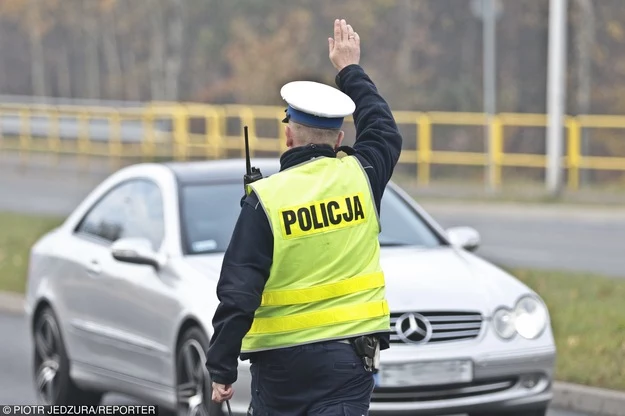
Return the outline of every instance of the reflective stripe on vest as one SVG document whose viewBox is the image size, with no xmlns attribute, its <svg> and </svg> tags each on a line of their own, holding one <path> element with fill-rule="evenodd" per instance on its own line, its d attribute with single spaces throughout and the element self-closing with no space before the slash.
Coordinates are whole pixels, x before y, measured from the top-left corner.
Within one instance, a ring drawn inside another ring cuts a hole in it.
<svg viewBox="0 0 625 416">
<path fill-rule="evenodd" d="M 242 353 L 290 346 L 332 339 L 340 339 L 367 333 L 390 331 L 389 309 L 385 297 L 384 276 L 379 263 L 380 248 L 378 240 L 379 224 L 377 213 L 366 173 L 356 158 L 350 156 L 342 158 L 318 158 L 253 183 L 249 186 L 257 195 L 271 225 L 274 241 L 272 267 L 263 292 L 261 306 L 257 309 L 253 323 L 242 343 Z"/>
<path fill-rule="evenodd" d="M 316 311 L 286 316 L 270 318 L 256 318 L 253 323 L 251 328 L 248 334 L 264 334 L 279 333 L 332 324 L 386 316 L 390 313 L 386 300 L 342 306 Z"/>
<path fill-rule="evenodd" d="M 355 277 L 338 282 L 319 286 L 301 289 L 267 291 L 263 293 L 261 306 L 294 305 L 292 304 L 310 303 L 358 292 L 364 290 L 381 287 L 385 284 L 383 273 L 378 272 Z"/>
</svg>

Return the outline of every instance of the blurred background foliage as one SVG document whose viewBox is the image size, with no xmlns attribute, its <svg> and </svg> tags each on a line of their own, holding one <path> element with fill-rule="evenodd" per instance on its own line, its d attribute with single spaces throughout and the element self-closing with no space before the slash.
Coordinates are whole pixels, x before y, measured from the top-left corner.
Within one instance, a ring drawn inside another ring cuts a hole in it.
<svg viewBox="0 0 625 416">
<path fill-rule="evenodd" d="M 477 0 L 288 0 L 134 0 L 0 0 L 0 90 L 3 94 L 133 101 L 193 101 L 211 103 L 280 104 L 279 87 L 290 80 L 305 79 L 333 83 L 335 73 L 327 57 L 327 37 L 331 35 L 333 18 L 347 18 L 362 37 L 362 63 L 394 110 L 449 111 L 480 112 L 483 108 L 482 77 L 482 22 L 476 11 Z M 625 8 L 622 0 L 570 0 L 569 25 L 567 113 L 572 114 L 625 114 Z M 546 113 L 548 0 L 499 0 L 497 26 L 497 112 Z M 506 150 L 531 153 L 544 152 L 544 131 L 538 128 L 521 128 L 506 132 Z M 625 143 L 619 130 L 593 131 L 587 155 L 625 155 Z M 470 151 L 466 130 L 455 129 L 449 133 L 451 147 Z M 596 175 L 616 175 L 608 171 Z"/>
</svg>

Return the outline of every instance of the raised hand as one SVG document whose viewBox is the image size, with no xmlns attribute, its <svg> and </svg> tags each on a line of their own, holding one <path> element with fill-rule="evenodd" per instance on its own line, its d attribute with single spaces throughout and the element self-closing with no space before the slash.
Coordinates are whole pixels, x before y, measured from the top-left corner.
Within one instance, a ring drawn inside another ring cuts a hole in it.
<svg viewBox="0 0 625 416">
<path fill-rule="evenodd" d="M 354 31 L 351 25 L 347 24 L 346 20 L 342 19 L 343 20 L 336 19 L 334 23 L 334 38 L 328 38 L 329 48 L 329 58 L 335 68 L 339 71 L 352 64 L 359 64 L 360 58 L 360 38 L 357 32 Z"/>
</svg>

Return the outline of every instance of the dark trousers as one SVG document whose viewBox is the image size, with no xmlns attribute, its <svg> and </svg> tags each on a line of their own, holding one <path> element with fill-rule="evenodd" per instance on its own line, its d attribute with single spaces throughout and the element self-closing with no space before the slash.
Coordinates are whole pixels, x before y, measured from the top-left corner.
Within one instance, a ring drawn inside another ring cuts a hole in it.
<svg viewBox="0 0 625 416">
<path fill-rule="evenodd" d="M 373 374 L 366 371 L 361 358 L 357 356 L 351 345 L 337 342 L 326 342 L 275 350 L 254 354 L 251 367 L 252 383 L 251 389 L 252 399 L 248 416 L 317 416 L 363 416 L 367 415 L 374 385 Z"/>
</svg>

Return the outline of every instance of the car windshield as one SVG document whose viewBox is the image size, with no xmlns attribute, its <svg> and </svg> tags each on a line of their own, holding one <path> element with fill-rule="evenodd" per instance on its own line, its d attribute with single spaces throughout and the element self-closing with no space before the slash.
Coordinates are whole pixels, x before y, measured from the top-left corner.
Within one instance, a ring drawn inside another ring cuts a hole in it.
<svg viewBox="0 0 625 416">
<path fill-rule="evenodd" d="M 227 248 L 240 211 L 240 201 L 243 194 L 242 183 L 228 183 L 212 184 L 186 184 L 181 187 L 181 217 L 184 243 L 188 254 L 199 254 L 225 252 Z M 418 246 L 428 248 L 440 246 L 441 242 L 439 238 L 406 202 L 391 188 L 387 188 L 383 197 L 381 209 L 381 224 L 382 230 L 379 236 L 380 246 Z"/>
</svg>

